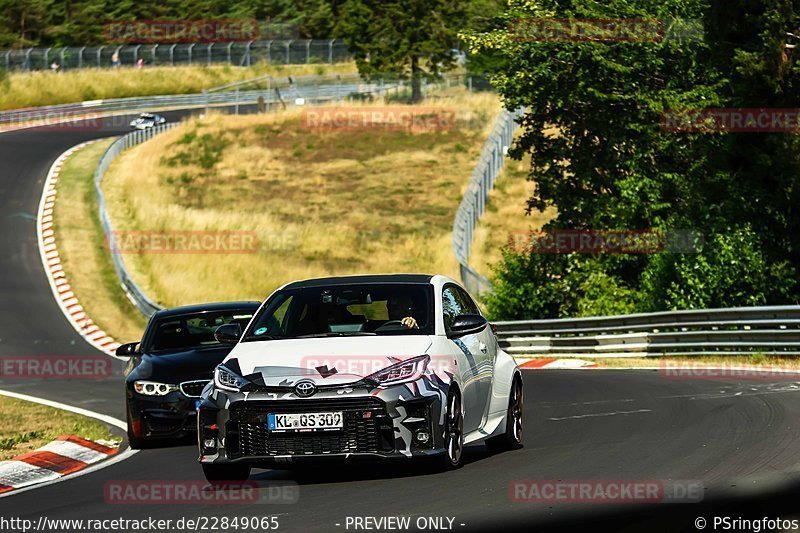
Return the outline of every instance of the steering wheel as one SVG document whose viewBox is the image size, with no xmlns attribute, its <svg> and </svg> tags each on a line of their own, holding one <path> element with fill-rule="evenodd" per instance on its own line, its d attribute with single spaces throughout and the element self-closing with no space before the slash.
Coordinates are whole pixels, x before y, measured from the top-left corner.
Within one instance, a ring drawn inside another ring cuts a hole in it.
<svg viewBox="0 0 800 533">
<path fill-rule="evenodd" d="M 385 328 L 390 329 L 400 327 L 407 328 L 402 322 L 402 320 L 389 320 L 374 330 L 379 332 Z"/>
</svg>

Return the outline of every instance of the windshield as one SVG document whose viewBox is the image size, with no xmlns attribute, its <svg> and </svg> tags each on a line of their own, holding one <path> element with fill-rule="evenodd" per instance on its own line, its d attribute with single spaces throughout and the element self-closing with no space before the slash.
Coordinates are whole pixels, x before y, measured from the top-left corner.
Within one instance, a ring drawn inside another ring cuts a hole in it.
<svg viewBox="0 0 800 533">
<path fill-rule="evenodd" d="M 252 310 L 230 311 L 220 312 L 206 312 L 168 317 L 157 320 L 151 327 L 151 331 L 145 351 L 150 352 L 170 352 L 216 346 L 221 345 L 214 337 L 215 329 L 224 324 L 238 323 L 243 330 L 252 317 Z"/>
<path fill-rule="evenodd" d="M 277 292 L 255 318 L 245 335 L 244 341 L 268 340 L 282 338 L 376 335 L 428 335 L 434 333 L 432 285 L 424 284 L 396 284 L 375 283 L 287 289 Z"/>
</svg>

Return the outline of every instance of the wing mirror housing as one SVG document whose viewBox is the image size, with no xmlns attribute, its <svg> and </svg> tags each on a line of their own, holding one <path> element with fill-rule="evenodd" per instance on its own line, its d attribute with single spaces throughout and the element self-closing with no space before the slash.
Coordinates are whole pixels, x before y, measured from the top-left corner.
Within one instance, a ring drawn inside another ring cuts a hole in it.
<svg viewBox="0 0 800 533">
<path fill-rule="evenodd" d="M 488 324 L 486 318 L 478 314 L 465 314 L 456 316 L 448 332 L 448 338 L 456 338 L 461 336 L 479 332 L 485 328 Z"/>
<path fill-rule="evenodd" d="M 139 347 L 140 342 L 133 342 L 120 345 L 115 351 L 117 356 L 126 357 L 133 357 L 140 354 Z"/>
<path fill-rule="evenodd" d="M 236 344 L 242 336 L 241 326 L 238 324 L 225 324 L 218 327 L 215 331 L 214 335 L 215 339 L 221 343 L 230 344 Z"/>
</svg>

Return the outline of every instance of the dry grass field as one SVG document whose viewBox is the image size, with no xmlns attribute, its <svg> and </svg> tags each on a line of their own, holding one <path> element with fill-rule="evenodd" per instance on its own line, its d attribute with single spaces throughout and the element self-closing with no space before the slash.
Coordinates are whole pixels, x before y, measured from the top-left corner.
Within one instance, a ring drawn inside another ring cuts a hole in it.
<svg viewBox="0 0 800 533">
<path fill-rule="evenodd" d="M 427 101 L 418 112 L 456 113 L 455 127 L 438 129 L 366 128 L 314 129 L 299 109 L 275 114 L 237 117 L 214 114 L 191 121 L 118 157 L 103 185 L 116 231 L 156 231 L 169 236 L 197 232 L 245 231 L 257 237 L 257 247 L 249 253 L 127 253 L 124 258 L 135 279 L 150 296 L 167 306 L 206 301 L 248 298 L 260 299 L 287 281 L 307 277 L 383 272 L 437 272 L 458 275 L 451 245 L 452 220 L 482 146 L 500 109 L 496 95 L 470 94 L 456 88 Z M 370 110 L 382 111 L 383 104 L 356 104 Z"/>
<path fill-rule="evenodd" d="M 48 71 L 12 72 L 0 77 L 0 110 L 78 102 L 89 100 L 158 95 L 199 93 L 204 89 L 263 75 L 282 76 L 293 76 L 356 73 L 354 63 L 341 63 L 332 65 L 282 65 L 258 64 L 250 67 L 206 66 L 146 67 L 140 71 L 133 67 L 123 67 L 115 69 L 88 69 L 72 70 L 55 73 Z"/>
</svg>

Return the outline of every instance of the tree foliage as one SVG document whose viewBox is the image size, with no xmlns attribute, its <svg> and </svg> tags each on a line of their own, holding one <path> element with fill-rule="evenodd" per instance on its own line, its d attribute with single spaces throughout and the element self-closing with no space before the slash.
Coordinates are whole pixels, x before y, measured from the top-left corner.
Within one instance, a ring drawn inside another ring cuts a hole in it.
<svg viewBox="0 0 800 533">
<path fill-rule="evenodd" d="M 761 0 L 617 0 L 600 3 L 584 0 L 511 0 L 504 15 L 505 29 L 465 35 L 475 51 L 501 57 L 493 79 L 508 108 L 527 106 L 523 132 L 510 153 L 516 158 L 531 158 L 530 178 L 537 184 L 527 208 L 540 210 L 553 205 L 559 213 L 546 229 L 690 229 L 703 234 L 708 245 L 696 254 L 657 254 L 641 255 L 575 254 L 520 257 L 508 250 L 496 273 L 497 291 L 489 306 L 497 317 L 516 318 L 582 313 L 589 299 L 623 300 L 621 308 L 656 310 L 679 306 L 740 305 L 795 302 L 798 298 L 796 284 L 786 282 L 798 266 L 798 173 L 800 161 L 797 136 L 775 133 L 676 133 L 661 126 L 664 111 L 723 107 L 798 107 L 798 59 L 784 49 L 785 33 L 798 27 L 800 2 Z M 658 19 L 667 25 L 666 39 L 607 42 L 576 42 L 515 39 L 507 27 L 531 18 L 582 19 Z M 574 272 L 591 272 L 583 284 L 566 283 Z M 685 33 L 685 22 L 697 21 L 701 34 Z M 704 283 L 693 283 L 689 271 L 702 272 Z M 734 263 L 730 254 L 747 254 Z M 596 311 L 614 310 L 601 304 Z"/>
</svg>

